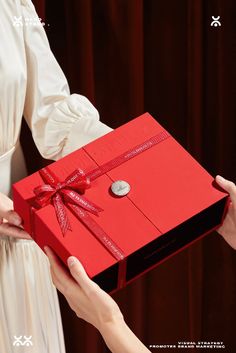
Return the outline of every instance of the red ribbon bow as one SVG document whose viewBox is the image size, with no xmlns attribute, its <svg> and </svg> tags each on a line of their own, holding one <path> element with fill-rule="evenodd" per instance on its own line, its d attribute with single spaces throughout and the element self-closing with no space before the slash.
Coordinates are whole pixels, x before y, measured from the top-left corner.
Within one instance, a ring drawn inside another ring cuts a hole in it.
<svg viewBox="0 0 236 353">
<path fill-rule="evenodd" d="M 39 186 L 34 189 L 37 204 L 41 207 L 43 207 L 50 203 L 52 203 L 55 209 L 56 214 L 63 236 L 65 236 L 67 230 L 71 230 L 70 224 L 66 210 L 65 205 L 72 209 L 78 218 L 88 216 L 86 211 L 98 215 L 98 212 L 103 211 L 103 209 L 96 205 L 85 197 L 80 194 L 90 187 L 90 178 L 86 177 L 84 172 L 80 169 L 77 169 L 62 182 L 61 183 L 57 177 L 49 168 L 45 167 L 39 171 L 40 174 L 43 180 L 46 184 Z"/>
</svg>

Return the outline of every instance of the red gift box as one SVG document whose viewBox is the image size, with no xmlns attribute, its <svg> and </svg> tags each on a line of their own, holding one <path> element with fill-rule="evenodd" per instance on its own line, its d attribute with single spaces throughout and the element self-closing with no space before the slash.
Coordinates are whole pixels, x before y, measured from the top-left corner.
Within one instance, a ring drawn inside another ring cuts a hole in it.
<svg viewBox="0 0 236 353">
<path fill-rule="evenodd" d="M 229 200 L 228 194 L 214 185 L 214 179 L 156 120 L 146 113 L 103 136 L 40 171 L 29 176 L 13 185 L 14 207 L 24 221 L 24 227 L 42 249 L 46 245 L 51 246 L 65 264 L 68 257 L 73 255 L 79 258 L 90 277 L 109 293 L 124 286 L 134 279 L 222 224 Z M 112 183 L 122 179 L 130 184 L 130 192 L 124 196 L 116 196 L 111 190 Z"/>
</svg>

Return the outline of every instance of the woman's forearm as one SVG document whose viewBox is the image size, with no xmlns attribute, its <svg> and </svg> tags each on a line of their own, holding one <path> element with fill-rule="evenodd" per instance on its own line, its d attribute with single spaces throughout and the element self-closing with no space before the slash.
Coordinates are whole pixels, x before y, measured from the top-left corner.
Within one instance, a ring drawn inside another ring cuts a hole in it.
<svg viewBox="0 0 236 353">
<path fill-rule="evenodd" d="M 108 347 L 112 353 L 146 353 L 151 351 L 139 340 L 127 325 L 123 319 L 120 319 L 115 321 L 104 324 L 100 331 L 101 334 Z"/>
</svg>

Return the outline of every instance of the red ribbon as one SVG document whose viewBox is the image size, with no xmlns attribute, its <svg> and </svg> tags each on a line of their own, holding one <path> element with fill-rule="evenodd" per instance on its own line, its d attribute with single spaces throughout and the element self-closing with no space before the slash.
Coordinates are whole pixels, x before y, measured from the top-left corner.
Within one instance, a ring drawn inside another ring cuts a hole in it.
<svg viewBox="0 0 236 353">
<path fill-rule="evenodd" d="M 40 207 L 44 207 L 51 202 L 54 207 L 56 214 L 63 236 L 65 236 L 66 232 L 71 229 L 69 219 L 66 210 L 65 205 L 74 213 L 76 217 L 82 221 L 96 237 L 100 241 L 101 241 L 115 258 L 119 260 L 124 259 L 124 253 L 105 232 L 93 219 L 88 212 L 96 215 L 104 210 L 80 194 L 90 187 L 90 180 L 81 169 L 78 169 L 73 172 L 61 183 L 57 177 L 49 168 L 45 167 L 39 171 L 40 174 L 45 184 L 37 187 L 33 190 L 36 196 L 35 201 Z"/>
</svg>

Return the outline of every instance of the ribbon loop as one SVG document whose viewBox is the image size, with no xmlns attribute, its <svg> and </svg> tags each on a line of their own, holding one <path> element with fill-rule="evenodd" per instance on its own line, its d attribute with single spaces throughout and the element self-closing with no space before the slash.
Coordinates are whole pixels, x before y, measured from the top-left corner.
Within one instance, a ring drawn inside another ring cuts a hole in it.
<svg viewBox="0 0 236 353">
<path fill-rule="evenodd" d="M 83 192 L 90 187 L 90 178 L 86 177 L 84 172 L 80 169 L 76 170 L 68 176 L 65 180 L 61 182 L 53 172 L 49 168 L 45 167 L 40 172 L 41 177 L 47 184 L 35 187 L 34 192 L 36 196 L 36 203 L 41 207 L 47 206 L 46 205 L 51 202 L 54 207 L 56 214 L 63 235 L 64 237 L 68 230 L 71 230 L 69 221 L 68 216 L 66 212 L 65 206 L 68 202 L 76 205 L 93 214 L 98 215 L 99 212 L 103 211 L 103 209 L 96 205 L 85 197 L 80 195 L 77 191 Z"/>
</svg>

